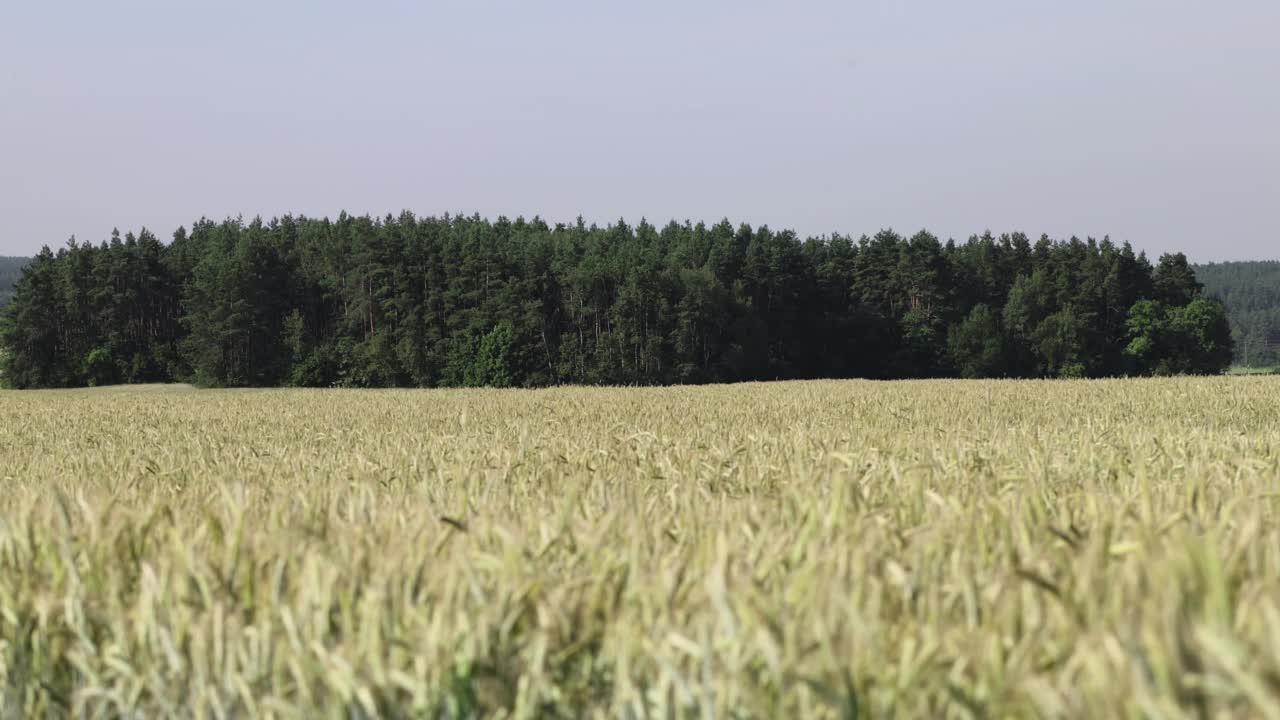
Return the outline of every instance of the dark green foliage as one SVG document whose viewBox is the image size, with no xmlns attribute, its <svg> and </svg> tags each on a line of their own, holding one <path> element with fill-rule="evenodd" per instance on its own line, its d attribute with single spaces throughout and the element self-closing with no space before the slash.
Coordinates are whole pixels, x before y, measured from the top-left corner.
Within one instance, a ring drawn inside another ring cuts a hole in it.
<svg viewBox="0 0 1280 720">
<path fill-rule="evenodd" d="M 1194 267 L 1196 275 L 1204 284 L 1203 294 L 1222 301 L 1226 307 L 1235 344 L 1235 362 L 1248 367 L 1280 367 L 1280 262 L 1273 261 L 1216 263 Z"/>
<path fill-rule="evenodd" d="M 1172 306 L 1181 306 L 1187 304 L 1200 295 L 1203 288 L 1183 253 L 1161 256 L 1154 273 L 1153 280 L 1156 298 Z"/>
<path fill-rule="evenodd" d="M 1136 303 L 1130 313 L 1128 324 L 1131 340 L 1125 352 L 1137 360 L 1142 371 L 1159 375 L 1182 374 L 1199 374 L 1217 371 L 1230 362 L 1232 351 L 1229 329 L 1224 309 L 1219 301 L 1203 298 L 1197 298 L 1182 307 L 1170 306 L 1158 300 L 1144 300 Z"/>
<path fill-rule="evenodd" d="M 1005 374 L 1003 336 L 997 316 L 987 304 L 979 304 L 974 307 L 965 319 L 951 327 L 948 333 L 947 348 L 952 366 L 960 377 L 972 378 L 998 377 Z"/>
<path fill-rule="evenodd" d="M 470 363 L 464 378 L 464 384 L 469 386 L 510 387 L 516 384 L 520 369 L 517 360 L 518 349 L 515 343 L 514 332 L 510 323 L 502 322 L 481 338 L 476 352 Z"/>
<path fill-rule="evenodd" d="M 1200 374 L 1217 372 L 1231 363 L 1233 352 L 1231 332 L 1225 309 L 1219 301 L 1203 298 L 1196 298 L 1183 307 L 1170 308 L 1170 325 L 1176 345 L 1172 357 L 1182 365 L 1176 369 L 1179 373 Z"/>
<path fill-rule="evenodd" d="M 136 236 L 113 233 L 110 242 L 97 246 L 77 243 L 74 239 L 56 255 L 47 248 L 30 261 L 15 287 L 15 295 L 0 319 L 0 344 L 4 349 L 4 378 L 15 387 L 53 387 L 165 381 L 181 371 L 176 344 L 182 332 L 178 322 L 180 287 L 163 263 L 167 248 L 145 229 Z"/>
<path fill-rule="evenodd" d="M 95 246 L 72 243 L 55 253 L 46 249 L 24 271 L 0 328 L 6 377 L 19 388 L 178 380 L 225 386 L 540 386 L 559 383 L 644 385 L 819 377 L 1072 377 L 1174 372 L 1209 373 L 1224 370 L 1232 346 L 1220 305 L 1201 298 L 1196 275 L 1181 255 L 1163 257 L 1157 266 L 1108 240 L 1031 241 L 1022 234 L 976 237 L 961 245 L 921 232 L 907 239 L 888 230 L 858 241 L 841 236 L 802 240 L 793 233 L 730 224 L 595 225 L 471 217 L 417 218 L 407 212 L 398 217 L 200 221 L 164 246 L 146 231 Z"/>
<path fill-rule="evenodd" d="M 1041 321 L 1034 334 L 1034 352 L 1044 373 L 1052 377 L 1085 377 L 1088 372 L 1085 355 L 1086 335 L 1088 327 L 1075 307 L 1068 305 Z"/>
</svg>

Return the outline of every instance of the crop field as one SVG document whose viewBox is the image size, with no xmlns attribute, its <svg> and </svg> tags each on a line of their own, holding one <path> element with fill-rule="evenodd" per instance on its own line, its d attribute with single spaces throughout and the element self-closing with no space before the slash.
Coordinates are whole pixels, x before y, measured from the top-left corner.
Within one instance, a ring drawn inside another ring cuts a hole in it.
<svg viewBox="0 0 1280 720">
<path fill-rule="evenodd" d="M 1280 718 L 1280 377 L 1111 381 L 835 381 L 657 389 L 439 390 L 201 390 L 170 386 L 0 393 L 0 717 L 814 718 L 949 717 Z"/>
</svg>

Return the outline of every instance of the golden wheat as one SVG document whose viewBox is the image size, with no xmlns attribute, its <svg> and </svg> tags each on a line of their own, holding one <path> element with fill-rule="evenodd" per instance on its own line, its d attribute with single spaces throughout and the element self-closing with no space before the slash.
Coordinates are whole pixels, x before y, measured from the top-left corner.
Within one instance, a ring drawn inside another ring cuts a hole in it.
<svg viewBox="0 0 1280 720">
<path fill-rule="evenodd" d="M 1246 377 L 1115 381 L 806 382 L 696 388 L 409 391 L 201 391 L 174 387 L 0 393 L 0 707 L 6 717 L 845 717 L 1280 717 L 1280 380 Z"/>
</svg>

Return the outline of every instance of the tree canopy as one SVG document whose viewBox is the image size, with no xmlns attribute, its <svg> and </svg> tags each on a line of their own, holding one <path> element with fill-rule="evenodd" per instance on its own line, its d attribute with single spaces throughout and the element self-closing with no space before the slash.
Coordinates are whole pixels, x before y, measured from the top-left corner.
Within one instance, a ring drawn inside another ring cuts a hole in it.
<svg viewBox="0 0 1280 720">
<path fill-rule="evenodd" d="M 1216 263 L 1195 267 L 1196 276 L 1204 283 L 1204 293 L 1223 302 L 1227 309 L 1235 346 L 1235 362 L 1241 365 L 1255 367 L 1280 367 L 1280 262 L 1271 261 Z"/>
<path fill-rule="evenodd" d="M 26 267 L 0 324 L 6 378 L 20 388 L 182 380 L 217 386 L 540 386 L 554 384 L 665 384 L 824 377 L 1074 377 L 1221 372 L 1231 360 L 1232 340 L 1221 303 L 1204 296 L 1196 272 L 1180 253 L 1161 257 L 1154 265 L 1126 243 L 988 233 L 957 244 L 923 232 L 907 237 L 888 230 L 860 239 L 839 235 L 802 239 L 792 232 L 729 223 L 589 224 L 468 216 L 359 218 L 344 213 L 335 219 L 201 220 L 163 244 L 147 230 L 41 252 Z"/>
</svg>

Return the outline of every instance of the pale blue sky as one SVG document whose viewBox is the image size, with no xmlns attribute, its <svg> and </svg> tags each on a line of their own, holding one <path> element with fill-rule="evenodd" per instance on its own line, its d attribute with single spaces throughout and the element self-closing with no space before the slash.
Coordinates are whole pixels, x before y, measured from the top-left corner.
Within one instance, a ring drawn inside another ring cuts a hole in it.
<svg viewBox="0 0 1280 720">
<path fill-rule="evenodd" d="M 837 231 L 860 235 L 885 227 L 962 238 L 985 229 L 1114 237 L 1151 252 L 1183 249 L 1195 260 L 1280 258 L 1280 4 L 1275 0 L 1085 0 L 621 2 L 287 2 L 120 0 L 111 2 L 9 2 L 0 7 L 0 254 L 24 254 L 74 235 L 92 241 L 145 224 L 166 239 L 176 226 L 205 216 L 399 212 L 540 215 L 549 220 L 732 219 L 814 234 Z"/>
</svg>

